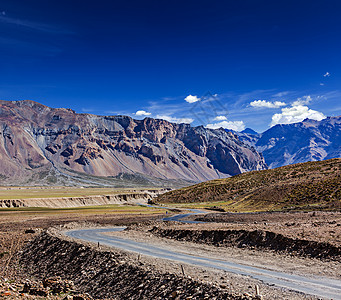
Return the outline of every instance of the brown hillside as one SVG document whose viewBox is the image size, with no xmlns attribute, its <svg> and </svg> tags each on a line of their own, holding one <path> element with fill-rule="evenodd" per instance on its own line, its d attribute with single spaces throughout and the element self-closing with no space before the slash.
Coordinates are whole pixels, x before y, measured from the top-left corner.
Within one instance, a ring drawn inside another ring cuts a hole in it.
<svg viewBox="0 0 341 300">
<path fill-rule="evenodd" d="M 166 193 L 158 197 L 158 202 L 165 203 L 221 202 L 224 208 L 231 211 L 273 210 L 282 209 L 341 209 L 341 158 L 328 160 L 317 162 L 309 162 L 281 167 L 276 169 L 250 172 L 238 175 L 225 179 L 221 179 L 209 181 L 188 187 Z"/>
<path fill-rule="evenodd" d="M 0 184 L 30 185 L 35 184 L 55 185 L 76 184 L 81 181 L 83 185 L 94 185 L 94 176 L 103 178 L 114 177 L 139 177 L 150 182 L 149 186 L 154 186 L 153 182 L 176 180 L 193 183 L 218 178 L 222 178 L 248 171 L 266 169 L 267 167 L 262 156 L 252 147 L 242 143 L 236 136 L 221 129 L 207 129 L 202 126 L 192 127 L 188 124 L 177 124 L 158 119 L 146 118 L 142 120 L 135 120 L 127 116 L 99 116 L 87 114 L 78 114 L 69 109 L 48 107 L 33 101 L 0 101 Z"/>
</svg>

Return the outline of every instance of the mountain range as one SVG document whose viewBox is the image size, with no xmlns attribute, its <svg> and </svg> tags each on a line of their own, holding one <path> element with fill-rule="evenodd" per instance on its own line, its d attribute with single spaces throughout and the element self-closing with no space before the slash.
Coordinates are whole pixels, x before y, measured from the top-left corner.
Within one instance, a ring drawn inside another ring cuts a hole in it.
<svg viewBox="0 0 341 300">
<path fill-rule="evenodd" d="M 192 127 L 187 124 L 174 124 L 164 120 L 148 118 L 141 120 L 135 120 L 127 116 L 100 116 L 89 114 L 79 114 L 70 109 L 62 108 L 51 108 L 31 100 L 17 101 L 1 101 L 0 102 L 0 184 L 41 185 L 121 185 L 134 183 L 138 185 L 171 185 L 187 185 L 191 183 L 226 177 L 253 170 L 261 170 L 267 168 L 263 158 L 253 147 L 241 141 L 233 134 L 222 129 L 213 130 L 202 127 Z"/>
<path fill-rule="evenodd" d="M 274 126 L 262 133 L 258 133 L 247 130 L 239 133 L 233 132 L 238 136 L 240 140 L 252 146 L 264 156 L 265 161 L 270 168 L 274 168 L 286 165 L 310 161 L 319 161 L 328 159 L 341 157 L 341 115 L 334 117 L 328 117 L 320 121 L 307 119 L 302 122 L 291 124 L 280 124 Z"/>
</svg>

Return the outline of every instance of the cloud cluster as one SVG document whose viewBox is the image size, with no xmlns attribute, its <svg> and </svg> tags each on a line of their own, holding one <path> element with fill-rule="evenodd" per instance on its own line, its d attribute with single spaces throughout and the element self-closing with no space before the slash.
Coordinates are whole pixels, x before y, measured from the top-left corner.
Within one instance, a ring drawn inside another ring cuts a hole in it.
<svg viewBox="0 0 341 300">
<path fill-rule="evenodd" d="M 274 95 L 272 96 L 277 97 L 282 97 L 287 95 L 291 92 L 287 91 L 283 91 L 278 93 L 277 93 Z"/>
<path fill-rule="evenodd" d="M 139 110 L 134 114 L 137 116 L 150 116 L 151 114 L 152 113 L 143 110 Z"/>
<path fill-rule="evenodd" d="M 200 101 L 200 98 L 196 97 L 198 96 L 188 95 L 184 100 L 189 103 L 196 103 L 194 102 Z"/>
<path fill-rule="evenodd" d="M 310 103 L 312 100 L 311 96 L 307 95 L 309 96 L 304 96 L 300 98 L 299 98 L 295 101 L 292 103 L 292 106 L 302 105 L 306 105 Z"/>
<path fill-rule="evenodd" d="M 270 125 L 271 126 L 273 126 L 279 124 L 288 124 L 300 122 L 307 118 L 319 121 L 327 117 L 322 113 L 311 109 L 310 110 L 307 106 L 300 104 L 294 104 L 290 107 L 282 108 L 282 109 L 281 113 L 275 114 L 272 117 L 272 121 Z"/>
<path fill-rule="evenodd" d="M 207 123 L 206 128 L 212 129 L 216 129 L 220 128 L 229 129 L 236 131 L 241 131 L 245 129 L 245 125 L 243 121 L 223 121 L 218 123 L 208 124 Z"/>
<path fill-rule="evenodd" d="M 224 116 L 220 115 L 222 116 L 217 116 L 213 119 L 216 121 L 222 121 L 227 120 L 226 116 Z"/>
<path fill-rule="evenodd" d="M 330 77 L 330 73 L 328 72 L 327 72 L 322 76 L 326 77 Z"/>
<path fill-rule="evenodd" d="M 157 115 L 156 117 L 157 119 L 161 119 L 174 123 L 184 123 L 189 124 L 193 122 L 195 120 L 191 118 L 180 118 L 164 115 Z"/>
<path fill-rule="evenodd" d="M 278 108 L 286 105 L 286 103 L 279 101 L 272 102 L 264 100 L 255 100 L 250 103 L 250 106 L 258 108 Z"/>
</svg>

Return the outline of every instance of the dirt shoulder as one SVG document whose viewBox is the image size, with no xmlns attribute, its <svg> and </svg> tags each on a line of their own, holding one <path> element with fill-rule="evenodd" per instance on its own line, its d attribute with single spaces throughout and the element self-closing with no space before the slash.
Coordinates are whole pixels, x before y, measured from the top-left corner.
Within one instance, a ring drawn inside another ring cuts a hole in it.
<svg viewBox="0 0 341 300">
<path fill-rule="evenodd" d="M 300 275 L 325 276 L 332 278 L 339 279 L 341 275 L 341 263 L 336 261 L 324 260 L 298 257 L 294 255 L 285 255 L 272 251 L 232 247 L 218 247 L 201 243 L 195 243 L 187 241 L 180 241 L 153 235 L 150 230 L 157 226 L 162 228 L 173 227 L 179 229 L 182 227 L 186 228 L 188 225 L 154 223 L 147 226 L 134 226 L 130 227 L 125 231 L 112 233 L 113 235 L 128 238 L 140 242 L 145 242 L 166 249 L 179 251 L 183 253 L 212 257 L 233 262 L 257 267 Z M 218 285 L 223 284 L 227 277 L 233 286 L 238 285 L 242 288 L 249 287 L 251 293 L 253 285 L 260 283 L 249 278 L 250 282 L 245 282 L 246 278 L 231 275 L 224 272 L 222 278 L 212 274 L 211 280 Z M 288 298 L 286 294 L 281 290 L 263 284 L 262 287 L 265 299 L 272 299 L 272 297 L 283 299 L 294 299 L 293 297 L 301 298 L 306 296 L 292 295 Z M 190 275 L 204 280 L 202 272 L 196 271 Z M 215 275 L 219 271 L 212 271 Z"/>
<path fill-rule="evenodd" d="M 220 213 L 209 214 L 201 216 L 194 216 L 195 220 L 207 222 L 203 224 L 181 224 L 177 223 L 158 226 L 148 230 L 155 235 L 182 241 L 188 241 L 202 244 L 213 245 L 219 247 L 232 247 L 254 249 L 263 251 L 266 250 L 272 250 L 284 254 L 311 258 L 328 259 L 341 262 L 341 213 L 335 212 L 317 212 L 307 213 L 298 212 L 294 213 L 252 213 L 242 214 Z"/>
<path fill-rule="evenodd" d="M 58 276 L 71 280 L 81 292 L 91 294 L 94 298 L 121 299 L 240 299 L 256 299 L 250 295 L 242 295 L 228 289 L 216 286 L 212 283 L 199 281 L 189 276 L 180 275 L 173 272 L 168 272 L 156 267 L 155 263 L 149 263 L 125 253 L 111 248 L 101 247 L 75 241 L 62 235 L 57 230 L 50 230 L 42 233 L 24 247 L 19 260 L 23 271 L 40 278 L 51 276 Z M 75 224 L 71 224 L 74 229 Z"/>
<path fill-rule="evenodd" d="M 42 280 L 35 277 L 19 268 L 18 254 L 20 253 L 27 243 L 33 240 L 44 230 L 52 226 L 63 226 L 70 223 L 79 222 L 84 226 L 89 226 L 89 224 L 97 226 L 107 226 L 124 225 L 143 222 L 152 219 L 159 219 L 162 215 L 155 214 L 151 215 L 145 214 L 123 214 L 119 215 L 107 214 L 90 214 L 75 213 L 68 215 L 61 213 L 48 214 L 44 212 L 36 212 L 24 213 L 10 212 L 6 213 L 2 212 L 0 216 L 0 296 L 6 296 L 7 299 L 36 299 L 46 299 L 46 296 L 32 295 L 22 293 L 25 283 L 29 282 L 34 286 L 42 287 Z M 65 295 L 60 296 L 56 295 L 48 295 L 52 299 L 64 299 Z"/>
<path fill-rule="evenodd" d="M 193 217 L 196 220 L 211 223 L 213 225 L 206 224 L 205 227 L 212 229 L 226 229 L 226 228 L 239 230 L 242 229 L 251 231 L 256 230 L 270 231 L 290 238 L 297 239 L 297 238 L 312 241 L 328 243 L 337 247 L 341 247 L 341 212 L 333 212 L 316 211 L 312 212 L 272 212 L 250 213 L 210 213 L 205 215 Z M 192 227 L 188 226 L 189 230 Z"/>
<path fill-rule="evenodd" d="M 169 230 L 225 230 L 229 228 L 248 229 L 272 228 L 280 233 L 287 232 L 295 236 L 308 224 L 320 222 L 323 226 L 314 226 L 314 231 L 324 227 L 326 233 L 329 227 L 338 229 L 340 214 L 318 213 L 314 215 L 301 213 L 303 214 L 235 214 L 231 215 L 209 214 L 205 218 L 214 218 L 219 223 L 192 224 L 166 223 L 158 221 L 163 215 L 112 215 L 100 214 L 91 216 L 82 214 L 50 216 L 45 216 L 37 214 L 21 216 L 16 219 L 10 214 L 2 219 L 0 223 L 1 253 L 5 253 L 0 261 L 2 270 L 0 285 L 1 293 L 6 290 L 6 282 L 11 281 L 16 289 L 20 290 L 28 279 L 40 281 L 49 276 L 61 276 L 62 280 L 74 280 L 80 293 L 98 289 L 93 295 L 97 298 L 123 299 L 125 294 L 142 299 L 162 297 L 169 298 L 175 295 L 179 299 L 215 299 L 244 299 L 250 299 L 255 296 L 255 288 L 257 284 L 264 299 L 315 299 L 313 297 L 267 285 L 251 278 L 211 269 L 203 269 L 173 262 L 102 247 L 85 243 L 76 243 L 68 238 L 60 236 L 60 231 L 66 228 L 80 228 L 98 226 L 113 226 L 128 225 L 128 230 L 116 234 L 133 240 L 146 242 L 171 249 L 179 250 L 184 253 L 191 253 L 229 260 L 233 262 L 244 263 L 269 269 L 303 275 L 326 276 L 339 279 L 341 275 L 341 264 L 336 261 L 306 258 L 260 249 L 229 247 L 223 247 L 181 240 L 179 241 L 157 236 L 150 231 L 154 228 Z M 18 255 L 26 246 L 26 257 L 25 268 L 18 268 Z M 52 237 L 41 235 L 43 230 L 52 226 L 60 227 L 58 233 L 54 232 Z M 118 284 L 117 297 L 106 293 L 107 286 L 113 284 Z M 74 266 L 74 258 L 80 255 L 85 259 Z M 152 294 L 142 297 L 144 289 L 150 289 Z M 333 245 L 339 245 L 338 239 L 333 239 Z M 58 263 L 50 269 L 51 260 Z M 121 277 L 122 281 L 115 283 L 114 278 Z M 285 223 L 294 223 L 298 225 L 284 225 Z M 298 231 L 289 231 L 296 226 Z M 101 280 L 107 285 L 102 286 Z M 43 249 L 49 249 L 45 254 Z M 133 294 L 129 294 L 133 288 Z M 29 241 L 31 246 L 27 246 Z"/>
</svg>

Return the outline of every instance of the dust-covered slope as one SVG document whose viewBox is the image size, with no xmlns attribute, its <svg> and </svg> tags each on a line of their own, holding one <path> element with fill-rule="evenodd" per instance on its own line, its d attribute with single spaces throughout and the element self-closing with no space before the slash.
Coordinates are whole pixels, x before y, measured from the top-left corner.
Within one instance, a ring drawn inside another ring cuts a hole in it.
<svg viewBox="0 0 341 300">
<path fill-rule="evenodd" d="M 341 209 L 341 159 L 332 159 L 319 162 L 310 162 L 282 167 L 276 169 L 250 172 L 224 179 L 213 180 L 177 190 L 172 191 L 159 196 L 156 201 L 166 203 L 168 202 L 183 203 L 225 201 L 225 204 L 228 209 L 245 211 L 250 210 L 261 210 L 291 208 L 298 208 L 313 209 L 318 208 L 337 209 Z"/>
<path fill-rule="evenodd" d="M 178 180 L 196 182 L 226 177 L 247 171 L 265 169 L 266 165 L 261 155 L 251 147 L 239 141 L 233 134 L 227 133 L 223 130 L 212 130 L 202 127 L 192 127 L 187 124 L 174 124 L 166 121 L 147 118 L 143 120 L 135 120 L 126 116 L 99 116 L 87 114 L 78 114 L 69 109 L 54 109 L 32 101 L 0 101 L 0 175 L 1 183 L 13 183 L 14 180 L 31 178 L 31 181 L 40 182 L 50 176 L 50 185 L 59 177 L 58 185 L 70 178 L 75 181 L 82 179 L 83 183 L 91 184 L 94 179 L 90 176 L 109 177 L 123 177 L 127 178 L 132 175 L 147 178 L 151 183 L 153 178 L 164 180 Z"/>
</svg>

